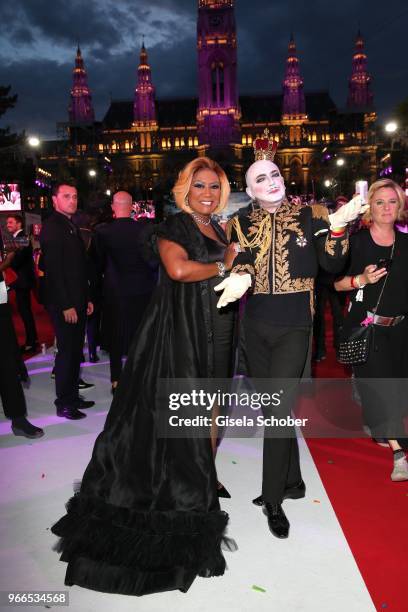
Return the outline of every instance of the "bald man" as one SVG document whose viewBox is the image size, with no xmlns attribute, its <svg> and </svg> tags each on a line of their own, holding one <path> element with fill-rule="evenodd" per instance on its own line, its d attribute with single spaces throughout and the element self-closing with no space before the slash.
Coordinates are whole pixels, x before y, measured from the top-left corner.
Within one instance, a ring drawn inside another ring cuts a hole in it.
<svg viewBox="0 0 408 612">
<path fill-rule="evenodd" d="M 134 221 L 131 217 L 133 203 L 131 195 L 123 190 L 114 194 L 111 206 L 114 218 L 112 223 L 97 228 L 95 239 L 95 252 L 98 267 L 104 277 L 103 288 L 104 301 L 102 316 L 102 345 L 109 349 L 110 359 L 112 393 L 114 393 L 119 380 L 122 368 L 122 357 L 126 355 L 133 337 L 143 315 L 157 281 L 157 262 L 150 261 L 146 244 L 147 236 L 152 223 L 147 221 Z"/>
</svg>

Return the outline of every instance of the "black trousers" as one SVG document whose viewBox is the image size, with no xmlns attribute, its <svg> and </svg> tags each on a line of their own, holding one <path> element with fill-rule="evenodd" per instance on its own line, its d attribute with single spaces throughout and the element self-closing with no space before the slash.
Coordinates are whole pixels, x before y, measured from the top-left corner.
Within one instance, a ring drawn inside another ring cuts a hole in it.
<svg viewBox="0 0 408 612">
<path fill-rule="evenodd" d="M 122 357 L 127 356 L 131 344 L 136 334 L 140 323 L 151 298 L 151 293 L 121 298 L 112 302 L 110 306 L 109 315 L 111 331 L 110 329 L 109 351 L 111 382 L 119 381 L 122 370 Z M 105 328 L 108 323 L 105 319 Z"/>
<path fill-rule="evenodd" d="M 407 437 L 404 422 L 408 412 L 408 319 L 393 327 L 374 326 L 374 336 L 367 362 L 363 364 L 353 366 L 357 387 L 362 403 L 364 423 L 370 428 L 373 438 L 400 439 Z"/>
<path fill-rule="evenodd" d="M 0 328 L 1 348 L 2 354 L 0 358 L 0 395 L 5 416 L 11 419 L 26 415 L 26 404 L 23 390 L 20 379 L 20 366 L 21 356 L 12 320 L 11 311 L 9 304 L 0 304 Z"/>
<path fill-rule="evenodd" d="M 38 338 L 34 319 L 32 311 L 31 296 L 31 288 L 16 288 L 15 291 L 17 308 L 24 325 L 26 338 L 26 345 L 31 346 L 37 343 Z"/>
<path fill-rule="evenodd" d="M 78 382 L 83 349 L 86 320 L 86 309 L 78 310 L 77 308 L 78 320 L 77 324 L 72 324 L 66 323 L 61 311 L 49 305 L 48 310 L 53 324 L 57 342 L 57 353 L 55 361 L 55 375 L 56 397 L 55 404 L 57 408 L 61 408 L 68 407 L 72 408 L 77 406 L 79 401 L 78 388 Z"/>
<path fill-rule="evenodd" d="M 329 302 L 333 319 L 333 341 L 334 347 L 338 347 L 339 337 L 339 330 L 344 321 L 344 312 L 346 292 L 338 292 L 331 286 L 316 284 L 316 308 L 313 326 L 313 332 L 315 340 L 315 347 L 316 353 L 324 354 L 326 351 L 326 333 L 325 310 L 327 302 Z"/>
<path fill-rule="evenodd" d="M 250 376 L 254 378 L 275 379 L 292 379 L 286 382 L 279 413 L 283 415 L 290 414 L 290 410 L 296 397 L 299 382 L 304 369 L 308 352 L 310 333 L 310 327 L 280 327 L 269 325 L 264 321 L 244 317 L 244 325 L 247 357 Z M 300 483 L 301 477 L 298 445 L 294 430 L 291 438 L 264 437 L 263 458 L 262 494 L 265 502 L 281 504 L 285 488 Z M 264 408 L 264 416 L 277 416 L 276 412 L 270 412 Z"/>
</svg>

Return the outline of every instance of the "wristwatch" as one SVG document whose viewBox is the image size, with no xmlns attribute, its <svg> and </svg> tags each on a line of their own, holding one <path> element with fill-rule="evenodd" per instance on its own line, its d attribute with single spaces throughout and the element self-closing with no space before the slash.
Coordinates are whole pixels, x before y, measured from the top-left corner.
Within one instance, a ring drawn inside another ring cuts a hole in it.
<svg viewBox="0 0 408 612">
<path fill-rule="evenodd" d="M 226 270 L 224 262 L 218 261 L 216 262 L 215 262 L 218 268 L 218 276 L 223 277 L 225 276 Z"/>
</svg>

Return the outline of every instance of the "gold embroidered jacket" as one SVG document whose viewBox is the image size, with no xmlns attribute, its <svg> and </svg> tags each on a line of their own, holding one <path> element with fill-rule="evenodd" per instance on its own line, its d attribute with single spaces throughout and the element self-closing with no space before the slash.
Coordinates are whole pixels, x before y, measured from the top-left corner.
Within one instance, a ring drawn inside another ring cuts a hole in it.
<svg viewBox="0 0 408 612">
<path fill-rule="evenodd" d="M 329 221 L 327 207 L 319 205 L 304 206 L 292 204 L 285 200 L 273 215 L 255 204 L 251 204 L 228 222 L 227 234 L 231 241 L 239 242 L 242 250 L 235 259 L 232 272 L 249 272 L 253 277 L 253 294 L 287 294 L 309 291 L 310 295 L 311 311 L 313 302 L 314 280 L 317 274 L 319 265 L 329 272 L 340 273 L 345 266 L 348 250 L 348 237 L 347 233 L 339 237 L 332 236 L 329 230 Z"/>
</svg>

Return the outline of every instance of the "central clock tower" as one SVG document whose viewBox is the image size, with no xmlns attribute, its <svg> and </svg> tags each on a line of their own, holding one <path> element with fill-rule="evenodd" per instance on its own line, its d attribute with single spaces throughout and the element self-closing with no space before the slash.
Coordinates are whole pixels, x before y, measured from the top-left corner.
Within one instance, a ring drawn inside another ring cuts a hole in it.
<svg viewBox="0 0 408 612">
<path fill-rule="evenodd" d="M 239 123 L 240 115 L 237 86 L 237 53 L 236 30 L 234 10 L 234 0 L 199 0 L 198 7 L 197 38 L 198 60 L 199 102 L 197 117 L 199 138 L 200 144 L 216 147 L 226 146 L 240 141 L 240 127 Z"/>
</svg>

